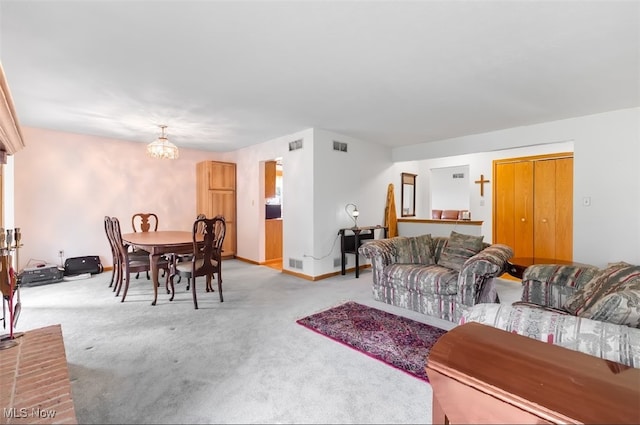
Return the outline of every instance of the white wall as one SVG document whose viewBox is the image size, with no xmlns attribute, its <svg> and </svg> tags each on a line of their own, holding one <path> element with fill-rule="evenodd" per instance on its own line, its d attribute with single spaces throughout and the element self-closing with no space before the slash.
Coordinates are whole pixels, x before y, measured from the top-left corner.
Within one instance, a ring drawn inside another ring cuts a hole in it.
<svg viewBox="0 0 640 425">
<path fill-rule="evenodd" d="M 574 157 L 574 257 L 575 261 L 601 266 L 613 261 L 625 261 L 640 265 L 640 108 L 631 108 L 611 112 L 521 127 L 394 149 L 392 155 L 398 165 L 420 170 L 416 172 L 420 175 L 425 175 L 426 170 L 435 166 L 449 166 L 469 163 L 471 180 L 476 181 L 480 174 L 492 176 L 492 159 L 533 154 L 548 152 L 569 151 L 573 145 Z M 471 211 L 473 220 L 484 220 L 483 231 L 486 241 L 491 239 L 491 185 L 485 185 L 485 202 L 482 206 L 478 187 L 472 190 Z M 424 218 L 429 208 L 424 202 L 429 196 L 420 196 L 417 210 Z M 584 197 L 591 197 L 591 206 L 586 207 L 581 204 Z"/>
<path fill-rule="evenodd" d="M 263 234 L 260 161 L 283 157 L 284 188 L 284 258 L 304 259 L 303 274 L 316 276 L 335 271 L 332 259 L 340 255 L 338 242 L 334 243 L 338 229 L 353 225 L 343 208 L 348 203 L 356 203 L 361 212 L 359 225 L 382 224 L 388 183 L 394 183 L 396 207 L 400 204 L 400 172 L 417 173 L 416 213 L 418 217 L 430 217 L 428 174 L 430 168 L 469 164 L 471 181 L 483 174 L 491 180 L 492 159 L 557 151 L 574 150 L 574 260 L 597 265 L 623 260 L 640 265 L 640 107 L 618 111 L 458 138 L 451 143 L 444 141 L 390 149 L 322 130 L 309 129 L 233 152 L 218 153 L 181 149 L 181 158 L 174 161 L 152 160 L 145 155 L 145 144 L 23 127 L 26 147 L 14 156 L 15 208 L 15 227 L 22 227 L 24 247 L 20 254 L 20 268 L 33 259 L 58 264 L 58 250 L 64 249 L 66 257 L 99 254 L 106 266 L 111 264 L 111 256 L 103 227 L 104 214 L 121 218 L 124 230 L 130 228 L 129 219 L 134 212 L 153 211 L 160 214 L 160 228 L 189 228 L 195 214 L 195 163 L 204 160 L 232 161 L 238 163 L 238 256 L 256 261 L 264 261 Z M 491 185 L 485 185 L 485 199 L 480 199 L 478 186 L 472 183 L 471 194 L 472 219 L 485 221 L 482 232 L 488 242 L 491 237 Z M 349 153 L 333 152 L 333 139 L 349 143 Z M 287 143 L 299 138 L 305 139 L 303 150 L 289 152 Z M 584 196 L 591 197 L 592 205 L 584 208 L 581 201 Z"/>
<path fill-rule="evenodd" d="M 469 180 L 467 180 L 469 197 L 469 208 L 472 220 L 483 221 L 481 234 L 484 235 L 484 241 L 492 243 L 492 202 L 493 198 L 492 185 L 492 168 L 493 160 L 507 158 L 538 155 L 561 152 L 570 152 L 574 150 L 573 142 L 563 142 L 553 144 L 541 145 L 472 154 L 461 155 L 449 157 L 397 163 L 401 168 L 406 163 L 408 168 L 416 170 L 418 174 L 425 177 L 421 179 L 417 187 L 419 193 L 416 218 L 422 218 L 427 219 L 431 218 L 431 200 L 434 189 L 430 176 L 430 171 L 435 168 L 439 169 L 452 168 L 463 165 L 468 167 Z M 480 186 L 474 182 L 480 178 L 480 174 L 484 175 L 486 180 L 491 180 L 484 186 L 484 196 L 480 196 Z"/>
<path fill-rule="evenodd" d="M 159 217 L 159 229 L 190 229 L 195 216 L 195 164 L 201 160 L 216 159 L 215 153 L 181 149 L 179 159 L 171 161 L 151 159 L 145 153 L 146 144 L 24 127 L 23 131 L 26 147 L 15 155 L 15 226 L 22 229 L 24 247 L 20 253 L 20 268 L 25 267 L 31 260 L 59 264 L 58 250 L 64 250 L 66 257 L 99 255 L 105 267 L 112 264 L 111 252 L 104 232 L 103 219 L 105 215 L 119 217 L 123 233 L 131 231 L 130 217 L 137 212 L 155 212 Z"/>
<path fill-rule="evenodd" d="M 397 212 L 399 207 L 400 173 L 395 173 L 391 158 L 391 149 L 321 129 L 314 129 L 314 140 L 313 231 L 314 237 L 313 244 L 303 253 L 317 258 L 311 258 L 311 275 L 316 276 L 340 270 L 340 266 L 333 267 L 333 260 L 340 257 L 340 241 L 336 234 L 340 228 L 352 227 L 354 223 L 345 210 L 345 206 L 350 203 L 357 205 L 359 212 L 358 225 L 363 226 L 383 225 L 388 183 L 393 183 L 395 188 Z M 349 144 L 347 152 L 333 151 L 333 140 Z M 355 265 L 353 255 L 348 255 L 349 267 Z"/>
<path fill-rule="evenodd" d="M 225 156 L 223 160 L 235 162 L 237 169 L 237 221 L 238 225 L 237 248 L 237 257 L 262 263 L 265 259 L 264 238 L 264 178 L 261 173 L 264 169 L 261 162 L 282 157 L 283 169 L 283 258 L 295 257 L 302 260 L 302 254 L 312 241 L 313 199 L 313 129 L 309 129 L 243 148 Z M 289 152 L 289 142 L 303 139 L 303 148 Z M 289 269 L 287 261 L 284 267 Z M 306 273 L 300 270 L 294 271 Z"/>
<path fill-rule="evenodd" d="M 392 174 L 391 152 L 389 148 L 379 146 L 320 129 L 309 129 L 238 150 L 226 159 L 237 163 L 238 177 L 237 193 L 238 229 L 238 243 L 237 256 L 257 262 L 264 262 L 264 229 L 263 180 L 261 176 L 261 162 L 282 157 L 283 169 L 283 268 L 313 277 L 340 270 L 333 266 L 333 259 L 340 256 L 340 245 L 336 235 L 340 228 L 354 226 L 344 209 L 347 203 L 355 203 L 361 212 L 358 224 L 367 225 L 382 224 L 388 183 L 399 183 L 400 174 Z M 333 151 L 333 140 L 347 142 L 349 149 L 347 153 Z M 303 149 L 288 151 L 288 143 L 303 138 Z M 289 266 L 289 258 L 302 261 L 303 269 L 295 269 Z M 354 264 L 352 255 L 349 264 Z"/>
<path fill-rule="evenodd" d="M 469 208 L 471 191 L 472 187 L 470 183 L 472 182 L 469 173 L 469 166 L 465 164 L 457 166 L 440 168 L 430 168 L 426 174 L 428 178 L 429 187 L 436 190 L 431 190 L 431 198 L 430 209 L 449 210 L 468 210 Z M 464 177 L 453 179 L 453 174 L 460 174 Z"/>
</svg>

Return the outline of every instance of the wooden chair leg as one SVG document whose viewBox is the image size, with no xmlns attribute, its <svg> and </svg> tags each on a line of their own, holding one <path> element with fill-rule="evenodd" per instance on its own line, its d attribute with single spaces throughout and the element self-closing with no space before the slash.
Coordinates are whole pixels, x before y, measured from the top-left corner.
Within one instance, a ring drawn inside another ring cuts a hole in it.
<svg viewBox="0 0 640 425">
<path fill-rule="evenodd" d="M 212 292 L 211 282 L 212 278 L 212 276 L 211 275 L 207 275 L 206 278 L 206 292 Z"/>
<path fill-rule="evenodd" d="M 128 291 L 129 283 L 130 279 L 130 275 L 127 271 L 125 279 L 125 284 L 123 293 L 122 297 L 121 302 L 124 302 Z"/>
<path fill-rule="evenodd" d="M 175 293 L 174 283 L 173 281 L 175 274 L 169 274 L 167 277 L 167 284 L 170 286 L 171 290 L 171 296 L 169 300 L 169 301 L 173 301 Z M 169 293 L 169 291 L 166 292 Z"/>
<path fill-rule="evenodd" d="M 197 299 L 196 292 L 196 287 L 195 282 L 196 280 L 194 276 L 192 288 L 191 289 L 193 298 L 194 306 L 195 309 L 198 309 Z"/>
<path fill-rule="evenodd" d="M 114 268 L 115 276 L 114 285 L 112 291 L 116 292 L 121 284 L 122 280 L 122 276 L 121 265 L 118 261 L 114 264 Z"/>
<path fill-rule="evenodd" d="M 223 302 L 222 286 L 222 282 L 221 273 L 222 272 L 218 271 L 218 275 L 217 277 L 219 294 L 220 302 Z"/>
<path fill-rule="evenodd" d="M 108 287 L 112 287 L 113 286 L 116 272 L 115 262 L 114 265 L 112 272 L 110 283 Z"/>
</svg>

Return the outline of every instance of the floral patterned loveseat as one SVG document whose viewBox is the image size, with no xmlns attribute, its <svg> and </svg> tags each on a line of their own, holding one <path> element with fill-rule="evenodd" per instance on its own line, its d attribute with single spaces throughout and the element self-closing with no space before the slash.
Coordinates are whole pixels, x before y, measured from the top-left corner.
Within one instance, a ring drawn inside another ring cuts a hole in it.
<svg viewBox="0 0 640 425">
<path fill-rule="evenodd" d="M 479 304 L 465 312 L 459 323 L 474 321 L 601 358 L 624 364 L 631 367 L 640 368 L 640 267 L 621 262 L 602 269 L 590 266 L 535 265 L 528 267 L 523 274 L 521 301 L 511 304 Z"/>
<path fill-rule="evenodd" d="M 499 244 L 490 245 L 482 241 L 482 237 L 468 235 L 452 232 L 450 237 L 433 237 L 429 234 L 415 237 L 397 237 L 367 241 L 359 249 L 359 253 L 371 260 L 373 275 L 373 299 L 456 323 L 457 323 L 466 309 L 480 302 L 499 302 L 492 280 L 506 270 L 508 260 L 513 254 L 512 248 Z"/>
</svg>

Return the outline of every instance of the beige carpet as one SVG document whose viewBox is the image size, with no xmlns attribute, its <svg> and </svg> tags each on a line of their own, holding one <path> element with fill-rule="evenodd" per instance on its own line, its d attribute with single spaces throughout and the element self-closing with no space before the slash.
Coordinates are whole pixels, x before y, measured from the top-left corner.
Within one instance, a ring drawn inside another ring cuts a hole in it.
<svg viewBox="0 0 640 425">
<path fill-rule="evenodd" d="M 144 276 L 133 280 L 125 304 L 115 298 L 108 285 L 110 271 L 89 279 L 22 288 L 22 309 L 17 332 L 59 323 L 62 327 L 78 420 L 82 423 L 367 423 L 431 423 L 431 389 L 428 384 L 297 325 L 295 320 L 350 300 L 437 326 L 451 328 L 453 324 L 374 301 L 371 294 L 371 270 L 362 271 L 358 280 L 352 274 L 311 282 L 286 275 L 270 268 L 227 259 L 224 263 L 224 303 L 220 304 L 217 293 L 205 293 L 202 282 L 198 284 L 199 310 L 194 310 L 190 293 L 179 284 L 174 302 L 160 287 L 158 305 L 151 307 L 152 285 Z M 519 294 L 519 282 L 500 281 L 499 292 L 503 298 Z"/>
</svg>

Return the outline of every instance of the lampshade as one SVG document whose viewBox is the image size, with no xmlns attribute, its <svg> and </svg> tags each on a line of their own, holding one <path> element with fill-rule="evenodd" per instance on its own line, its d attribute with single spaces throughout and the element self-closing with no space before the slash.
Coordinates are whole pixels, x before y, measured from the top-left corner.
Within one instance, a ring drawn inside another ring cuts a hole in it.
<svg viewBox="0 0 640 425">
<path fill-rule="evenodd" d="M 166 125 L 160 125 L 162 132 L 161 136 L 156 140 L 147 145 L 147 150 L 148 154 L 153 158 L 164 159 L 175 159 L 179 157 L 179 152 L 177 146 L 170 142 L 167 138 L 165 134 Z"/>
</svg>

